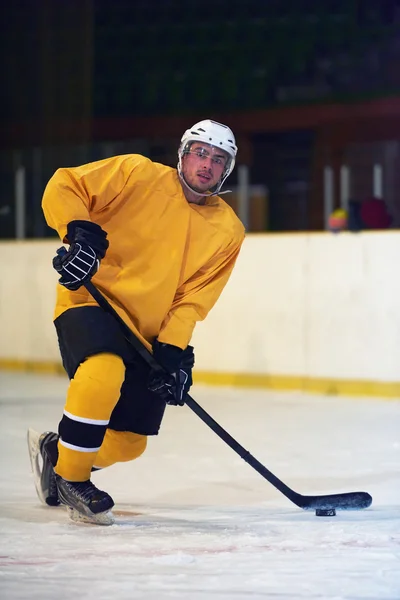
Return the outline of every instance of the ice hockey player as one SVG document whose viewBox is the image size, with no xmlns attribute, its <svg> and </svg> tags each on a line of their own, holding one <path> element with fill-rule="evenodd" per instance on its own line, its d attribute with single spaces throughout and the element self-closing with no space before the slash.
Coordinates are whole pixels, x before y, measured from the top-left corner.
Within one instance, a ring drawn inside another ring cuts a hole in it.
<svg viewBox="0 0 400 600">
<path fill-rule="evenodd" d="M 108 494 L 96 488 L 90 479 L 92 471 L 139 457 L 145 451 L 147 438 L 158 433 L 166 405 L 182 406 L 192 384 L 193 348 L 189 344 L 196 322 L 204 319 L 219 297 L 230 276 L 244 238 L 244 228 L 234 212 L 218 195 L 223 184 L 234 168 L 237 151 L 234 135 L 227 126 L 211 120 L 203 120 L 184 132 L 179 149 L 177 169 L 156 163 L 141 155 L 121 155 L 77 167 L 59 169 L 47 183 L 42 204 L 46 221 L 69 247 L 67 252 L 54 258 L 53 265 L 60 275 L 54 319 L 63 365 L 70 380 L 58 433 L 27 434 L 38 495 L 45 504 L 65 504 L 73 520 L 105 524 L 113 523 L 113 500 Z M 115 319 L 98 306 L 83 285 L 91 279 L 123 320 L 147 347 L 167 372 L 164 378 L 152 372 L 127 344 Z"/>
</svg>

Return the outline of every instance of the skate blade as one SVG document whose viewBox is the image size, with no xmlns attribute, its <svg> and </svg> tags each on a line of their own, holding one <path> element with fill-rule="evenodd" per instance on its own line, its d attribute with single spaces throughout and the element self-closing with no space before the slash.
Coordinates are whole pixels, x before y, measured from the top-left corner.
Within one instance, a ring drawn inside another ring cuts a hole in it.
<svg viewBox="0 0 400 600">
<path fill-rule="evenodd" d="M 35 488 L 38 496 L 43 505 L 47 506 L 46 500 L 42 492 L 40 483 L 41 477 L 41 470 L 40 462 L 42 459 L 40 453 L 40 448 L 39 439 L 41 434 L 34 430 L 29 427 L 27 434 L 27 438 L 28 448 L 32 472 L 33 474 Z"/>
<path fill-rule="evenodd" d="M 115 519 L 113 513 L 110 511 L 106 511 L 101 513 L 90 515 L 86 515 L 68 506 L 66 507 L 69 518 L 74 522 L 79 523 L 83 523 L 99 525 L 107 526 L 115 524 Z"/>
</svg>

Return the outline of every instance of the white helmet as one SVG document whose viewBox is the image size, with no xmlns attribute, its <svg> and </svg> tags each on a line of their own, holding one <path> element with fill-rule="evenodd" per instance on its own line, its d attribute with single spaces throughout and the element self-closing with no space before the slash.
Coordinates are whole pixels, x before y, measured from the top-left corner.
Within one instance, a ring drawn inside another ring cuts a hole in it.
<svg viewBox="0 0 400 600">
<path fill-rule="evenodd" d="M 213 190 L 200 195 L 208 196 L 218 194 L 223 184 L 226 179 L 234 169 L 237 150 L 234 134 L 230 128 L 213 120 L 207 119 L 197 123 L 187 130 L 183 134 L 178 152 L 178 172 L 181 179 L 187 187 L 193 191 L 199 193 L 191 188 L 184 178 L 182 172 L 182 156 L 188 152 L 192 143 L 198 141 L 206 143 L 224 150 L 229 156 L 220 180 Z"/>
</svg>

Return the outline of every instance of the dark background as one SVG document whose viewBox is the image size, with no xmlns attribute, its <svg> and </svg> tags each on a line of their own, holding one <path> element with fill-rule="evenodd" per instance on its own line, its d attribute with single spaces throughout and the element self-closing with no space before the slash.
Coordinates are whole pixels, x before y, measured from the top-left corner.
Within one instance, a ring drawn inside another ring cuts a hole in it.
<svg viewBox="0 0 400 600">
<path fill-rule="evenodd" d="M 15 227 L 15 169 L 22 164 L 26 172 L 27 237 L 53 236 L 43 221 L 39 203 L 47 180 L 59 166 L 71 166 L 117 154 L 137 152 L 174 166 L 181 133 L 199 119 L 212 118 L 228 124 L 234 130 L 239 147 L 238 164 L 248 164 L 251 184 L 268 189 L 268 204 L 252 215 L 251 229 L 276 231 L 323 230 L 323 169 L 327 164 L 333 168 L 335 205 L 339 206 L 339 172 L 344 163 L 352 170 L 352 194 L 359 198 L 371 195 L 372 168 L 377 162 L 383 166 L 385 197 L 395 226 L 399 226 L 397 188 L 400 163 L 400 6 L 398 1 L 310 0 L 287 1 L 267 0 L 227 1 L 173 0 L 15 0 L 1 8 L 2 80 L 0 183 L 0 237 L 13 238 Z M 232 175 L 228 184 L 235 185 L 237 175 Z"/>
</svg>

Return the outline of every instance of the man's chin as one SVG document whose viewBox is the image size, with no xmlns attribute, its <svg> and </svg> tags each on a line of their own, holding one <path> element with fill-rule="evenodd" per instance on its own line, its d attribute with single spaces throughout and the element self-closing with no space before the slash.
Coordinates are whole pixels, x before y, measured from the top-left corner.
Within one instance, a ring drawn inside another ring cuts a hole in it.
<svg viewBox="0 0 400 600">
<path fill-rule="evenodd" d="M 211 186 L 211 181 L 210 183 L 206 183 L 199 185 L 200 184 L 189 183 L 190 187 L 196 192 L 201 193 L 205 193 L 209 191 Z"/>
</svg>

